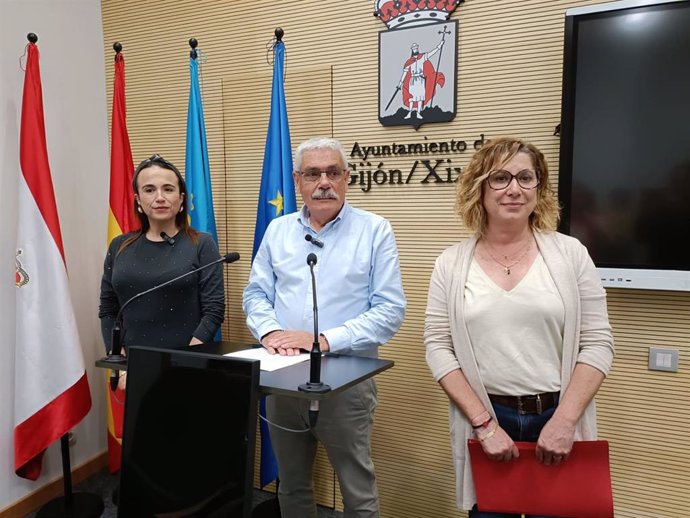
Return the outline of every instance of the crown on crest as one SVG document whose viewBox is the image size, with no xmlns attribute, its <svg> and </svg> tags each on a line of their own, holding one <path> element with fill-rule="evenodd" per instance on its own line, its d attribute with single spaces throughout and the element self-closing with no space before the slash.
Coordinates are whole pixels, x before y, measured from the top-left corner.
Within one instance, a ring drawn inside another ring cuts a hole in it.
<svg viewBox="0 0 690 518">
<path fill-rule="evenodd" d="M 450 15 L 463 0 L 375 0 L 375 7 L 374 16 L 378 17 L 386 24 L 389 29 L 394 29 L 401 26 L 422 25 L 447 20 Z"/>
</svg>

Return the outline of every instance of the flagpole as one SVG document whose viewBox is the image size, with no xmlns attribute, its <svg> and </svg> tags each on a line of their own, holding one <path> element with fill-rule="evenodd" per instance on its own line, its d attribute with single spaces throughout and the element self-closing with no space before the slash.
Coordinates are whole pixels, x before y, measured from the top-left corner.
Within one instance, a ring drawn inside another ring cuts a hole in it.
<svg viewBox="0 0 690 518">
<path fill-rule="evenodd" d="M 63 473 L 64 491 L 63 496 L 57 497 L 45 504 L 36 514 L 36 518 L 97 518 L 101 516 L 104 511 L 104 504 L 102 499 L 98 494 L 82 492 L 73 493 L 72 488 L 71 468 L 69 446 L 69 432 L 61 437 L 61 449 Z"/>
<path fill-rule="evenodd" d="M 36 518 L 97 518 L 104 512 L 104 505 L 101 496 L 89 493 L 73 493 L 72 488 L 71 469 L 69 445 L 69 432 L 65 432 L 61 437 L 61 445 L 64 491 L 63 496 L 56 497 L 41 508 L 36 514 Z M 39 37 L 34 33 L 29 33 L 27 37 L 29 45 L 35 49 L 28 49 L 27 66 L 27 76 L 30 68 L 29 59 L 38 59 L 35 45 Z M 40 105 L 40 126 L 43 126 L 42 113 L 42 98 L 38 100 Z M 40 90 L 40 72 L 36 63 L 35 70 Z M 24 124 L 24 113 L 25 107 L 23 103 L 22 110 L 22 131 L 25 131 Z M 45 145 L 45 136 L 41 144 Z M 25 92 L 27 79 L 25 75 Z M 20 163 L 22 152 L 20 148 Z M 50 178 L 50 173 L 48 169 L 48 178 Z M 26 174 L 25 169 L 22 174 Z M 32 53 L 35 57 L 31 58 Z"/>
<path fill-rule="evenodd" d="M 254 508 L 252 512 L 252 518 L 280 518 L 281 514 L 280 506 L 278 496 L 280 481 L 276 474 L 275 482 L 276 484 L 276 492 L 274 498 L 269 498 L 258 504 Z M 270 438 L 263 436 L 264 432 L 268 434 L 268 426 L 262 423 L 261 438 L 262 445 L 261 446 L 261 470 L 263 470 L 263 464 L 268 461 L 264 456 L 266 453 L 265 441 L 271 451 L 271 456 L 273 456 Z M 281 27 L 277 27 L 274 32 L 275 39 L 274 50 L 277 45 L 282 44 L 282 40 L 284 35 L 284 31 Z M 254 254 L 259 246 L 260 239 L 256 242 L 257 237 L 255 234 Z M 263 417 L 265 413 L 265 399 L 262 399 L 263 412 L 259 411 Z M 257 213 L 257 228 L 259 225 L 260 216 Z M 268 133 L 270 136 L 271 127 L 270 120 Z M 275 61 L 274 63 L 274 82 L 275 80 Z M 291 207 L 290 211 L 296 210 L 296 207 Z M 264 230 L 268 223 L 265 222 Z M 289 150 L 290 155 L 291 157 L 291 150 Z M 274 84 L 272 88 L 276 88 Z M 262 170 L 262 177 L 264 173 Z"/>
<path fill-rule="evenodd" d="M 210 166 L 211 161 L 208 149 L 203 108 L 203 59 L 198 59 L 203 56 L 197 39 L 192 36 L 189 40 L 190 51 L 189 56 L 189 66 L 190 82 L 186 129 L 185 158 L 185 179 L 187 190 L 187 200 L 189 208 L 189 224 L 196 230 L 210 234 L 216 244 L 218 243 L 218 235 L 213 204 L 213 193 Z M 219 327 L 212 340 L 219 343 L 222 339 L 222 332 Z"/>
</svg>

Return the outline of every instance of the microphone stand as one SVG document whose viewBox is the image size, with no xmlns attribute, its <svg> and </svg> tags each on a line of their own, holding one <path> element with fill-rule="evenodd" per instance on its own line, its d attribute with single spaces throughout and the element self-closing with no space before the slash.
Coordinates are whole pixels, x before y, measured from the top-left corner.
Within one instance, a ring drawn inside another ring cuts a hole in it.
<svg viewBox="0 0 690 518">
<path fill-rule="evenodd" d="M 310 253 L 307 257 L 307 263 L 310 269 L 312 284 L 313 306 L 314 334 L 312 348 L 310 352 L 310 377 L 309 382 L 299 385 L 298 390 L 312 394 L 322 394 L 331 391 L 331 387 L 321 381 L 321 352 L 319 343 L 318 320 L 318 311 L 315 276 L 313 268 L 317 262 L 317 258 L 314 253 Z M 310 399 L 309 422 L 311 428 L 315 427 L 318 416 L 319 404 L 319 399 Z"/>
</svg>

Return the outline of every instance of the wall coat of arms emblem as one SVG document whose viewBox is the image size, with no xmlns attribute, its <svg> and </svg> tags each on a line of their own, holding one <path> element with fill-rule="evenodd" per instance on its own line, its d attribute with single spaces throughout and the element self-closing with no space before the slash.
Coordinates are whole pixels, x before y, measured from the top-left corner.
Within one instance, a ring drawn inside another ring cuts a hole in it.
<svg viewBox="0 0 690 518">
<path fill-rule="evenodd" d="M 448 21 L 449 16 L 463 0 L 376 0 L 374 15 L 378 17 L 387 25 L 388 29 L 379 33 L 379 120 L 383 126 L 409 125 L 418 129 L 423 123 L 451 121 L 455 116 L 457 95 L 457 21 Z"/>
</svg>

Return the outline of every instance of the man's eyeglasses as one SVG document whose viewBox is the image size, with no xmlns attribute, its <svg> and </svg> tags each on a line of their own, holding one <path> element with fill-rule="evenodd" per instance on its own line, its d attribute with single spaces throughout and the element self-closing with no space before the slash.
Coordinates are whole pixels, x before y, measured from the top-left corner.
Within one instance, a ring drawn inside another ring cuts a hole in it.
<svg viewBox="0 0 690 518">
<path fill-rule="evenodd" d="M 524 170 L 514 174 L 504 170 L 498 170 L 490 173 L 487 179 L 487 182 L 490 188 L 496 190 L 501 190 L 505 189 L 509 186 L 514 178 L 522 189 L 534 189 L 538 187 L 540 183 L 540 174 L 536 171 L 528 170 Z"/>
<path fill-rule="evenodd" d="M 299 171 L 300 176 L 307 182 L 314 182 L 319 181 L 324 173 L 329 180 L 334 182 L 340 180 L 344 176 L 345 172 L 344 170 L 334 168 L 330 168 L 324 171 L 316 169 L 311 169 L 303 171 Z"/>
</svg>

